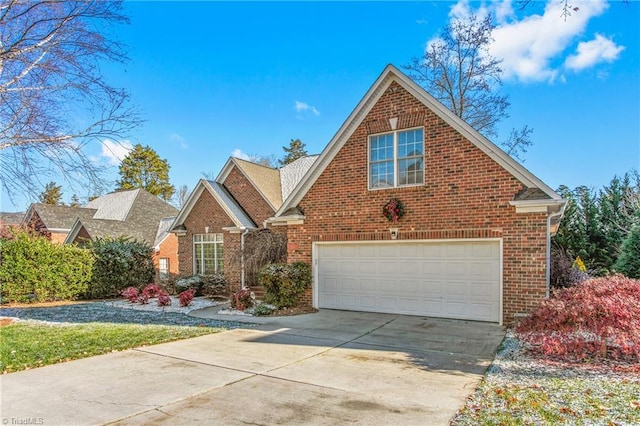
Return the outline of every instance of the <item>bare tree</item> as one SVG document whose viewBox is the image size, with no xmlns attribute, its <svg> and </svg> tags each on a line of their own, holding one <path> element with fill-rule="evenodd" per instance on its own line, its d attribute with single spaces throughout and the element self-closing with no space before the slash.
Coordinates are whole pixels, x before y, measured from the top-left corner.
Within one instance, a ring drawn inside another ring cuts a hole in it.
<svg viewBox="0 0 640 426">
<path fill-rule="evenodd" d="M 104 139 L 119 140 L 141 122 L 138 116 L 127 104 L 129 96 L 125 90 L 110 86 L 101 76 L 101 65 L 108 61 L 121 63 L 126 60 L 122 45 L 108 36 L 115 25 L 127 23 L 128 19 L 121 13 L 122 7 L 121 1 L 54 1 L 4 0 L 0 5 L 0 174 L 3 188 L 11 195 L 20 192 L 35 196 L 43 178 L 62 175 L 67 182 L 82 182 L 83 186 L 100 192 L 99 168 L 83 151 L 86 144 Z"/>
<path fill-rule="evenodd" d="M 189 197 L 190 193 L 189 189 L 187 185 L 181 185 L 176 192 L 175 197 L 174 204 L 177 208 L 181 209 L 186 203 Z"/>
<path fill-rule="evenodd" d="M 500 93 L 502 70 L 500 65 L 502 61 L 490 55 L 489 46 L 493 40 L 492 32 L 495 27 L 490 15 L 483 18 L 471 14 L 468 18 L 453 20 L 450 25 L 445 27 L 440 37 L 432 41 L 422 57 L 415 58 L 405 67 L 413 79 L 455 114 L 488 138 L 495 139 L 498 135 L 497 124 L 509 116 L 507 111 L 510 105 L 507 95 Z M 513 129 L 502 144 L 506 152 L 517 158 L 526 152 L 527 147 L 531 145 L 530 136 L 533 130 L 525 126 L 521 130 Z"/>
</svg>

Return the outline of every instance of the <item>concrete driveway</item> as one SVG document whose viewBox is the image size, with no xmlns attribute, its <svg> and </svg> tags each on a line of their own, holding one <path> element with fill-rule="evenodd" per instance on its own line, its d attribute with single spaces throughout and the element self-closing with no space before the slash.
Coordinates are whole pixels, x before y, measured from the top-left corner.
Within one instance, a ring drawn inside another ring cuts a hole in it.
<svg viewBox="0 0 640 426">
<path fill-rule="evenodd" d="M 155 424 L 258 425 L 289 424 L 446 425 L 475 388 L 504 336 L 502 328 L 494 324 L 394 315 L 323 310 L 315 314 L 275 318 L 256 318 L 254 326 L 176 342 L 141 348 L 1 376 L 1 417 L 4 424 L 18 424 L 23 419 L 34 419 L 31 424 Z M 204 310 L 196 315 L 214 317 L 216 312 Z"/>
</svg>

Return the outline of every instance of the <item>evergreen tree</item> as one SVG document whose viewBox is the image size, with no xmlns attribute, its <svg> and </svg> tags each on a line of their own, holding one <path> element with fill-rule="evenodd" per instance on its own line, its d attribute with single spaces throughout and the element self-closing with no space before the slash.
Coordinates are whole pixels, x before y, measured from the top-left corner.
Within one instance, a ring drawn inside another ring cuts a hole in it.
<svg viewBox="0 0 640 426">
<path fill-rule="evenodd" d="M 289 147 L 283 147 L 284 152 L 285 150 L 285 155 L 282 159 L 278 160 L 281 167 L 282 166 L 287 165 L 300 158 L 307 156 L 307 152 L 305 148 L 305 144 L 299 139 L 291 139 Z"/>
<path fill-rule="evenodd" d="M 159 197 L 165 201 L 169 201 L 175 192 L 174 186 L 169 183 L 169 171 L 170 167 L 166 159 L 161 159 L 155 151 L 148 146 L 143 147 L 142 145 L 136 144 L 128 155 L 123 160 L 120 166 L 119 171 L 121 178 L 117 183 L 117 190 L 144 189 L 150 193 Z"/>
<path fill-rule="evenodd" d="M 621 253 L 614 266 L 614 270 L 621 273 L 630 278 L 640 279 L 640 225 L 636 225 L 632 229 L 622 245 Z"/>
<path fill-rule="evenodd" d="M 76 195 L 78 194 L 73 194 L 71 199 L 70 206 L 71 207 L 79 207 L 80 205 L 80 201 L 78 196 Z"/>
<path fill-rule="evenodd" d="M 53 181 L 46 184 L 44 191 L 40 194 L 39 199 L 42 204 L 55 205 L 63 205 L 62 200 L 62 187 L 54 182 Z"/>
</svg>

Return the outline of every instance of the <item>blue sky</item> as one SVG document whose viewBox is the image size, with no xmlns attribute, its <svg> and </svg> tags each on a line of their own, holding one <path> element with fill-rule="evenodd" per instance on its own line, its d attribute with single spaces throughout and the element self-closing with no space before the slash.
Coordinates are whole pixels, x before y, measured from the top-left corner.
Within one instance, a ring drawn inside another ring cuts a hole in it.
<svg viewBox="0 0 640 426">
<path fill-rule="evenodd" d="M 308 152 L 319 154 L 388 63 L 401 67 L 424 52 L 425 47 L 450 19 L 472 12 L 493 13 L 498 22 L 491 53 L 503 59 L 505 74 L 503 91 L 511 97 L 510 118 L 503 123 L 503 131 L 526 124 L 534 130 L 524 166 L 553 188 L 560 185 L 602 187 L 614 177 L 640 166 L 640 4 L 597 0 L 569 2 L 578 9 L 564 21 L 556 1 L 534 2 L 521 11 L 517 2 L 228 2 L 127 2 L 125 6 L 132 23 L 120 29 L 117 36 L 128 46 L 130 62 L 123 66 L 107 66 L 104 73 L 112 85 L 126 87 L 147 122 L 124 141 L 105 141 L 89 148 L 89 155 L 106 168 L 108 177 L 116 182 L 118 161 L 132 144 L 149 145 L 171 165 L 170 180 L 176 187 L 187 185 L 191 190 L 204 173 L 216 175 L 230 155 L 283 155 L 282 147 L 295 137 L 306 143 Z M 32 200 L 16 199 L 12 204 L 3 194 L 2 211 L 24 210 Z M 84 198 L 80 189 L 63 186 L 66 202 L 74 192 Z"/>
</svg>

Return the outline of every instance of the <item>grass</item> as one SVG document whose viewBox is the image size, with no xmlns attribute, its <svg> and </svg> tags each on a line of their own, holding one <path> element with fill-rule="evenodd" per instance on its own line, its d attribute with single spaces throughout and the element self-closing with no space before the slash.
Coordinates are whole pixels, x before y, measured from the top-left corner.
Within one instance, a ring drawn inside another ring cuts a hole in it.
<svg viewBox="0 0 640 426">
<path fill-rule="evenodd" d="M 152 325 L 95 323 L 62 325 L 16 323 L 0 327 L 0 373 L 4 374 L 107 353 L 143 346 L 156 344 L 209 334 L 219 332 L 217 328 Z"/>
<path fill-rule="evenodd" d="M 582 378 L 545 378 L 538 380 L 535 385 L 520 383 L 511 383 L 507 385 L 499 385 L 483 382 L 473 399 L 458 415 L 454 424 L 497 425 L 560 425 L 601 424 L 606 425 L 621 424 L 631 425 L 640 423 L 640 403 L 638 399 L 640 392 L 640 383 L 623 379 L 615 380 L 602 380 Z"/>
</svg>

